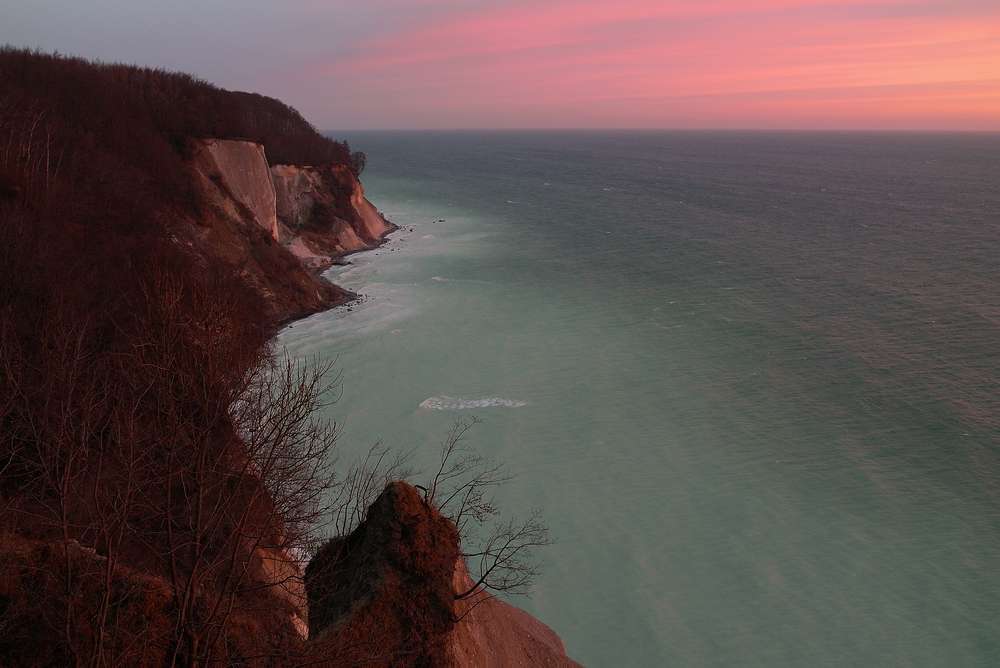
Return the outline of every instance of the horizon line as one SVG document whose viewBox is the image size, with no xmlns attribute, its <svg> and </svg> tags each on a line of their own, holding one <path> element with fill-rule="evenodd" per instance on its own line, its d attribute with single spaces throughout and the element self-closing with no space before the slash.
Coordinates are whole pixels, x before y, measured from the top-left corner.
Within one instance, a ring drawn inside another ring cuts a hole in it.
<svg viewBox="0 0 1000 668">
<path fill-rule="evenodd" d="M 858 134 L 867 133 L 894 134 L 1000 134 L 1000 129 L 952 129 L 862 128 L 723 128 L 714 127 L 694 128 L 673 127 L 651 128 L 609 127 L 525 127 L 521 128 L 499 127 L 399 128 L 349 128 L 319 129 L 319 133 L 350 132 L 677 132 L 790 133 Z"/>
</svg>

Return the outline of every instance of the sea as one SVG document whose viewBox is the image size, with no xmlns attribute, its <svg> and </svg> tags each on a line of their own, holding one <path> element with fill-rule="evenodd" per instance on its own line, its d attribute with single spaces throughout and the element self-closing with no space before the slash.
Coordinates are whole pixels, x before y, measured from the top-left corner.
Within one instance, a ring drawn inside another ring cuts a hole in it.
<svg viewBox="0 0 1000 668">
<path fill-rule="evenodd" d="M 692 131 L 371 131 L 334 133 L 368 156 L 362 179 L 368 198 L 399 228 L 380 249 L 354 255 L 326 277 L 360 294 L 360 301 L 296 322 L 278 335 L 282 353 L 302 361 L 333 360 L 341 376 L 337 400 L 324 415 L 341 425 L 340 459 L 349 463 L 378 442 L 412 454 L 421 484 L 437 466 L 442 440 L 456 420 L 479 418 L 464 444 L 517 476 L 495 492 L 504 518 L 525 518 L 538 508 L 556 543 L 535 552 L 545 563 L 529 597 L 509 597 L 563 637 L 569 656 L 588 668 L 682 666 L 1000 666 L 1000 134 Z"/>
</svg>

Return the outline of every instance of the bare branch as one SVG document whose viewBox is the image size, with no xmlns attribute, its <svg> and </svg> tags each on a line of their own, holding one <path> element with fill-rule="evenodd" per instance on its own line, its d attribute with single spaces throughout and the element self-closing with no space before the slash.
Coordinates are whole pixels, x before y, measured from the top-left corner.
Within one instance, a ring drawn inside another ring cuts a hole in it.
<svg viewBox="0 0 1000 668">
<path fill-rule="evenodd" d="M 541 521 L 540 511 L 534 509 L 524 522 L 513 518 L 504 522 L 496 519 L 501 509 L 491 491 L 514 478 L 503 462 L 495 462 L 480 454 L 467 444 L 470 430 L 482 421 L 475 415 L 455 422 L 442 443 L 439 468 L 425 489 L 425 498 L 457 526 L 463 545 L 463 555 L 474 584 L 468 591 L 456 593 L 456 599 L 467 598 L 482 587 L 505 593 L 527 595 L 542 564 L 533 558 L 533 548 L 552 544 L 547 528 Z"/>
<path fill-rule="evenodd" d="M 482 587 L 511 594 L 526 595 L 540 571 L 541 562 L 534 560 L 532 552 L 533 548 L 550 545 L 554 542 L 548 535 L 548 529 L 541 521 L 540 511 L 534 510 L 524 522 L 513 518 L 504 523 L 493 523 L 491 532 L 467 551 L 463 551 L 463 557 L 478 564 L 478 577 L 471 588 L 464 592 L 456 594 L 456 598 L 461 599 L 473 594 L 478 588 Z"/>
<path fill-rule="evenodd" d="M 409 463 L 413 455 L 412 451 L 403 452 L 390 448 L 380 441 L 375 443 L 363 457 L 351 464 L 340 483 L 336 487 L 335 496 L 331 503 L 334 510 L 331 525 L 335 536 L 346 536 L 364 520 L 369 506 L 390 482 L 409 479 L 414 473 Z"/>
</svg>

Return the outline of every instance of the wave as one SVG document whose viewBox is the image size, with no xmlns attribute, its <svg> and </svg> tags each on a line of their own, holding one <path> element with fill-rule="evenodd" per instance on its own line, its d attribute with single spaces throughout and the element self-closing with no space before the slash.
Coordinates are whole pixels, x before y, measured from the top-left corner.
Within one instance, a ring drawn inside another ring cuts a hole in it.
<svg viewBox="0 0 1000 668">
<path fill-rule="evenodd" d="M 471 279 L 461 279 L 449 278 L 438 276 L 433 276 L 430 280 L 438 282 L 459 282 L 467 284 L 482 284 L 487 285 L 492 284 L 492 281 L 487 281 Z"/>
<path fill-rule="evenodd" d="M 419 408 L 427 410 L 464 410 L 493 407 L 521 407 L 530 405 L 529 402 L 495 396 L 471 399 L 465 398 L 455 398 L 442 395 L 436 397 L 431 397 L 420 403 Z"/>
</svg>

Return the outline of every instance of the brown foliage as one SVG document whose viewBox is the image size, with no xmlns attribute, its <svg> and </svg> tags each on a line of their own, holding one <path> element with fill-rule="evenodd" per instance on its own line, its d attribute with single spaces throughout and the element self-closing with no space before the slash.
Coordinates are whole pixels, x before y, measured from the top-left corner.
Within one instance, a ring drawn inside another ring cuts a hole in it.
<svg viewBox="0 0 1000 668">
<path fill-rule="evenodd" d="M 29 541 L 6 534 L 0 536 L 0 653 L 4 658 L 4 666 L 39 666 L 85 664 L 98 665 L 98 657 L 115 657 L 108 665 L 163 665 L 172 632 L 169 590 L 163 582 L 142 574 L 115 568 L 109 581 L 105 576 L 107 560 L 80 547 L 78 543 Z M 113 617 L 102 620 L 101 604 L 106 596 L 112 600 Z M 67 623 L 72 624 L 71 635 L 65 632 Z"/>
<path fill-rule="evenodd" d="M 187 136 L 245 133 L 255 98 L 235 96 L 183 75 L 99 64 L 5 48 L 0 54 L 0 529 L 39 541 L 31 551 L 8 557 L 27 568 L 25 579 L 7 580 L 0 601 L 0 642 L 31 646 L 23 635 L 40 613 L 54 662 L 81 665 L 135 665 L 159 662 L 150 658 L 131 661 L 132 651 L 111 637 L 118 633 L 141 633 L 141 620 L 117 591 L 138 567 L 155 576 L 168 598 L 155 613 L 167 621 L 167 638 L 157 649 L 172 665 L 198 665 L 219 656 L 249 665 L 277 656 L 293 636 L 288 607 L 255 578 L 255 551 L 264 547 L 290 554 L 307 538 L 313 517 L 324 509 L 322 491 L 330 484 L 334 427 L 311 422 L 312 411 L 327 397 L 321 374 L 270 367 L 271 311 L 249 273 L 201 248 L 195 252 L 177 241 L 177 218 L 198 218 L 202 205 L 185 161 Z M 289 255 L 263 238 L 254 241 L 263 271 L 293 281 Z M 271 117 L 252 127 L 265 134 L 285 117 L 296 123 L 294 111 L 276 107 Z M 262 432 L 264 422 L 281 429 Z M 58 546 L 85 545 L 80 552 Z M 40 600 L 46 609 L 30 610 Z"/>
</svg>

